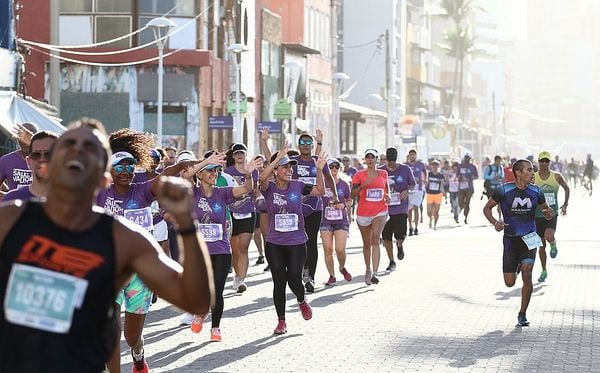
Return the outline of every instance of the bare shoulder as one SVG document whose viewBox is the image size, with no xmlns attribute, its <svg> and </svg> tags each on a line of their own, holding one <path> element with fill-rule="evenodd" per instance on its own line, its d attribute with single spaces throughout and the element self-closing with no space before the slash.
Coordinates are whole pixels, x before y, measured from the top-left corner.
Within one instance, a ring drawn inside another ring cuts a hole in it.
<svg viewBox="0 0 600 373">
<path fill-rule="evenodd" d="M 160 250 L 157 244 L 153 244 L 154 240 L 151 234 L 143 228 L 135 224 L 120 216 L 116 216 L 113 226 L 115 245 L 119 267 L 123 265 L 128 266 L 131 260 L 141 255 L 158 255 Z"/>
<path fill-rule="evenodd" d="M 14 200 L 12 201 L 4 202 L 0 203 L 0 245 L 4 240 L 4 239 L 13 226 L 23 213 L 27 204 L 28 203 L 20 200 Z"/>
</svg>

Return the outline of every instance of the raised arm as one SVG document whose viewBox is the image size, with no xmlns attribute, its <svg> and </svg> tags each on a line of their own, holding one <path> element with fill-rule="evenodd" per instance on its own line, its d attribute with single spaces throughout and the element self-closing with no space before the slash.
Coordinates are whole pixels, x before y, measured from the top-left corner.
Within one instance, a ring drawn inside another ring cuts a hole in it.
<svg viewBox="0 0 600 373">
<path fill-rule="evenodd" d="M 234 187 L 232 191 L 235 198 L 237 198 L 249 193 L 252 192 L 254 186 L 253 173 L 256 169 L 263 161 L 259 159 L 255 159 L 248 162 L 245 167 L 245 179 L 244 184 L 240 185 L 241 186 Z"/>
<path fill-rule="evenodd" d="M 325 193 L 325 182 L 324 178 L 323 169 L 327 163 L 328 156 L 325 152 L 321 152 L 316 161 L 317 172 L 316 183 L 315 187 L 312 189 L 311 194 L 313 196 L 323 196 Z M 337 198 L 337 189 L 335 195 L 335 200 L 332 201 L 337 204 L 338 199 Z M 334 182 L 332 190 L 336 189 Z"/>
<path fill-rule="evenodd" d="M 151 191 L 154 196 L 157 196 L 157 192 L 160 176 L 175 176 L 184 170 L 189 173 L 193 175 L 199 171 L 203 167 L 209 164 L 224 164 L 224 153 L 219 153 L 215 152 L 209 157 L 203 160 L 189 160 L 180 162 L 170 166 L 166 167 L 159 176 L 151 180 Z"/>
<path fill-rule="evenodd" d="M 261 130 L 260 137 L 260 147 L 261 153 L 265 155 L 265 159 L 270 159 L 272 155 L 268 145 L 268 141 L 270 137 L 268 128 L 264 128 Z"/>
<path fill-rule="evenodd" d="M 259 178 L 261 191 L 267 190 L 269 180 L 271 175 L 274 171 L 279 161 L 287 155 L 288 148 L 287 143 L 285 147 L 278 152 L 276 158 L 266 166 L 262 173 L 261 173 Z"/>
</svg>

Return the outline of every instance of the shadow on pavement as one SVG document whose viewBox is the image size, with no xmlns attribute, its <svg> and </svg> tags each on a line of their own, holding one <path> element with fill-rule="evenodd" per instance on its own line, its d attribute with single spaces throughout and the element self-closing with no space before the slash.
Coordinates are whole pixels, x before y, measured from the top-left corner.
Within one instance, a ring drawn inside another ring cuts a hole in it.
<svg viewBox="0 0 600 373">
<path fill-rule="evenodd" d="M 504 292 L 500 291 L 493 294 L 497 296 L 496 300 L 508 300 L 515 297 L 520 297 L 521 295 L 522 288 L 520 287 L 508 292 Z M 537 282 L 539 283 L 534 283 L 532 296 L 539 296 L 544 295 L 543 288 L 547 286 L 547 285 Z"/>
</svg>

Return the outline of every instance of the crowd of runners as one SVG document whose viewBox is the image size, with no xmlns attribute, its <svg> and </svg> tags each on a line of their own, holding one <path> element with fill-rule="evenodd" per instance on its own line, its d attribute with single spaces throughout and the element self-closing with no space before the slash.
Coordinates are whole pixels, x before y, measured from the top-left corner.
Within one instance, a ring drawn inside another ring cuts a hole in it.
<svg viewBox="0 0 600 373">
<path fill-rule="evenodd" d="M 566 214 L 570 191 L 570 168 L 544 150 L 533 160 L 496 156 L 478 170 L 468 152 L 458 162 L 445 159 L 420 159 L 415 149 L 402 156 L 396 148 L 365 150 L 361 158 L 345 156 L 335 159 L 322 150 L 323 132 L 301 134 L 293 148 L 271 149 L 268 130 L 260 133 L 261 154 L 249 154 L 246 145 L 237 142 L 223 151 L 215 149 L 198 156 L 189 150 L 156 148 L 153 136 L 126 128 L 107 135 L 101 123 L 87 118 L 71 124 L 66 132 L 59 136 L 27 123 L 15 129 L 21 149 L 0 158 L 0 183 L 5 183 L 4 203 L 0 209 L 0 292 L 4 306 L 0 313 L 0 371 L 101 371 L 120 372 L 120 329 L 130 349 L 134 372 L 147 372 L 143 334 L 144 321 L 158 296 L 186 311 L 181 320 L 195 333 L 200 333 L 210 314 L 210 342 L 222 341 L 221 321 L 225 304 L 223 294 L 230 272 L 234 291 L 242 294 L 248 289 L 249 247 L 253 239 L 259 255 L 255 265 L 265 264 L 273 283 L 272 297 L 276 313 L 274 334 L 286 334 L 286 287 L 291 289 L 304 320 L 312 319 L 312 310 L 306 295 L 315 291 L 320 242 L 328 276 L 324 286 L 334 286 L 339 278 L 350 283 L 357 272 L 363 273 L 366 286 L 380 283 L 381 244 L 389 261 L 385 271 L 395 271 L 398 260 L 404 260 L 406 236 L 418 236 L 423 224 L 436 231 L 442 205 L 447 205 L 456 223 L 468 224 L 475 179 L 483 178 L 487 202 L 482 213 L 498 232 L 503 231 L 503 273 L 506 286 L 514 286 L 520 272 L 524 286 L 517 324 L 528 326 L 526 312 L 532 292 L 532 268 L 538 252 L 542 266 L 541 283 L 548 278 L 546 245 L 552 258 L 558 255 L 555 235 L 558 214 Z M 351 224 L 357 224 L 363 243 L 364 268 L 346 268 L 346 244 Z M 582 173 L 593 180 L 595 169 L 590 155 Z"/>
</svg>

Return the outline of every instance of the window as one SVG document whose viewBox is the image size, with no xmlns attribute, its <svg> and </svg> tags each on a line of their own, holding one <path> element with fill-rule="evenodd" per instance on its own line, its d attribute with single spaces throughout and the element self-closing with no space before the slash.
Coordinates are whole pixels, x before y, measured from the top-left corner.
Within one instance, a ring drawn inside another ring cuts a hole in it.
<svg viewBox="0 0 600 373">
<path fill-rule="evenodd" d="M 148 14 L 161 16 L 165 15 L 172 16 L 188 16 L 193 17 L 195 14 L 195 0 L 139 0 L 139 10 L 140 14 Z"/>
<path fill-rule="evenodd" d="M 261 43 L 261 72 L 263 76 L 271 75 L 270 74 L 270 44 L 267 40 L 262 40 Z"/>
<path fill-rule="evenodd" d="M 114 39 L 131 32 L 131 18 L 128 16 L 100 16 L 96 18 L 96 42 L 101 42 Z M 110 44 L 111 47 L 119 47 L 126 48 L 130 46 L 130 38 L 126 38 Z"/>
<path fill-rule="evenodd" d="M 88 12 L 92 12 L 92 0 L 60 0 L 60 12 L 63 13 Z"/>
<path fill-rule="evenodd" d="M 119 13 L 131 13 L 132 9 L 131 0 L 97 0 L 96 5 L 96 12 Z"/>
</svg>

